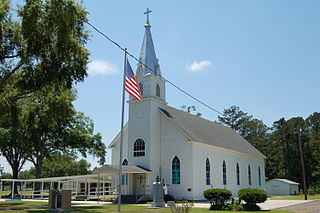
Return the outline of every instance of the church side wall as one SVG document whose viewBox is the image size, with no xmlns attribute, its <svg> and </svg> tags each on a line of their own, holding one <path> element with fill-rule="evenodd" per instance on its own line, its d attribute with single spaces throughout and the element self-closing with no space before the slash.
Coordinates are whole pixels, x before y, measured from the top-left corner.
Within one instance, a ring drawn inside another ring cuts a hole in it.
<svg viewBox="0 0 320 213">
<path fill-rule="evenodd" d="M 119 161 L 120 145 L 119 141 L 117 141 L 114 145 L 111 152 L 111 164 L 114 165 L 119 165 Z M 124 131 L 123 137 L 124 135 L 123 146 L 123 155 L 122 159 L 128 159 L 128 142 L 127 144 L 128 138 L 128 131 Z M 119 139 L 120 141 L 120 136 Z"/>
<path fill-rule="evenodd" d="M 240 189 L 247 188 L 255 188 L 264 189 L 265 183 L 265 167 L 264 160 L 241 155 L 232 152 L 224 151 L 217 149 L 212 146 L 199 144 L 193 144 L 193 151 L 192 155 L 194 160 L 193 162 L 194 172 L 193 170 L 194 200 L 201 200 L 205 199 L 203 196 L 203 191 L 212 188 L 217 188 L 228 189 L 233 193 L 233 197 L 237 197 L 237 194 Z M 206 186 L 206 159 L 208 158 L 210 162 L 210 178 L 211 184 Z M 223 185 L 223 168 L 222 170 L 223 161 L 225 161 L 227 170 L 227 185 Z M 237 163 L 239 164 L 240 174 L 240 185 L 237 185 L 236 168 Z M 248 164 L 251 168 L 251 177 L 252 183 L 253 184 L 249 185 L 248 176 Z M 261 169 L 261 185 L 259 185 L 258 174 L 258 165 Z"/>
<path fill-rule="evenodd" d="M 169 121 L 161 115 L 161 155 L 162 177 L 165 184 L 169 184 L 168 193 L 172 195 L 177 199 L 192 199 L 193 197 L 192 191 L 188 191 L 188 188 L 193 188 L 193 184 L 192 177 L 193 179 L 192 157 L 192 145 L 187 142 L 187 138 L 178 130 L 176 126 Z M 172 184 L 172 161 L 175 156 L 179 158 L 180 162 L 180 166 L 181 184 Z"/>
</svg>

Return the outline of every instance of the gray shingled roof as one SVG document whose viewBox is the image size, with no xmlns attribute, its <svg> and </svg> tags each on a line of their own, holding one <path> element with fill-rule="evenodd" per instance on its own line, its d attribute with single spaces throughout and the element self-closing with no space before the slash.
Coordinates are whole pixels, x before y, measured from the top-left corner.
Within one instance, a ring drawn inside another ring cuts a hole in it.
<svg viewBox="0 0 320 213">
<path fill-rule="evenodd" d="M 224 148 L 235 151 L 252 155 L 265 158 L 265 156 L 254 147 L 242 137 L 232 129 L 219 124 L 185 112 L 166 105 L 166 109 L 160 108 L 160 110 L 165 116 L 179 127 L 192 141 Z"/>
</svg>

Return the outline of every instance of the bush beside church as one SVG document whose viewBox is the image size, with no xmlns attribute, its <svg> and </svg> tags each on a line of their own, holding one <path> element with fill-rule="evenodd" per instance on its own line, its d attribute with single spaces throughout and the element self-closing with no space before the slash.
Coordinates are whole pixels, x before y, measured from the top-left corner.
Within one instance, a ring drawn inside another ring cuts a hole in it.
<svg viewBox="0 0 320 213">
<path fill-rule="evenodd" d="M 263 190 L 247 188 L 248 189 L 242 189 L 238 192 L 239 200 L 231 199 L 229 199 L 233 196 L 231 191 L 226 189 L 210 189 L 206 190 L 203 192 L 203 196 L 210 202 L 210 210 L 238 210 L 236 211 L 243 210 L 260 210 L 260 207 L 256 204 L 265 202 L 267 199 L 267 192 Z M 241 202 L 244 201 L 244 203 Z"/>
</svg>

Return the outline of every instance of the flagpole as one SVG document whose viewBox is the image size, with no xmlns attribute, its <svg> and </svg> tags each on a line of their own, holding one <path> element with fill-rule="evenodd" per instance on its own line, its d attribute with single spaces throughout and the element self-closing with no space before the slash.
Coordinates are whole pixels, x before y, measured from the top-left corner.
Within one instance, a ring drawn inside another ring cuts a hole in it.
<svg viewBox="0 0 320 213">
<path fill-rule="evenodd" d="M 124 119 L 124 115 L 125 97 L 125 80 L 127 65 L 127 48 L 125 48 L 124 63 L 123 83 L 122 94 L 122 106 L 121 119 L 121 123 L 120 142 L 120 146 L 119 165 L 119 176 L 118 181 L 119 179 L 118 190 L 118 212 L 120 213 L 121 211 L 121 197 L 122 179 L 122 160 L 123 142 L 123 133 Z"/>
</svg>

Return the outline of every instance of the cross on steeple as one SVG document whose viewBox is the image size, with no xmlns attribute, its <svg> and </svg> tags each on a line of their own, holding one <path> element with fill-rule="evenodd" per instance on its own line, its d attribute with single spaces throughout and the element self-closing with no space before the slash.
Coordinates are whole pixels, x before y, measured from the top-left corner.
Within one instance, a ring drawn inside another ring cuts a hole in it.
<svg viewBox="0 0 320 213">
<path fill-rule="evenodd" d="M 148 7 L 146 12 L 143 13 L 146 15 L 147 15 L 147 19 L 146 24 L 149 25 L 150 25 L 149 20 L 149 13 L 153 12 L 151 10 L 150 11 Z"/>
</svg>

